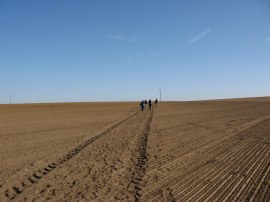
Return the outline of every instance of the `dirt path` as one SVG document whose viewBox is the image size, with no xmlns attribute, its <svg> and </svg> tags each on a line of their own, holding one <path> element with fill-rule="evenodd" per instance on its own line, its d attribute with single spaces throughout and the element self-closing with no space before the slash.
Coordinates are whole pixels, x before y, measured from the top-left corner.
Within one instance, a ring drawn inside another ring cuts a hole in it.
<svg viewBox="0 0 270 202">
<path fill-rule="evenodd" d="M 140 198 L 140 183 L 144 173 L 144 163 L 146 159 L 146 148 L 147 138 L 153 114 L 153 110 L 152 111 L 138 112 L 110 127 L 101 133 L 89 139 L 86 139 L 67 153 L 55 161 L 48 162 L 47 166 L 33 169 L 29 169 L 14 176 L 2 187 L 1 200 L 12 200 L 19 201 L 23 200 L 30 201 L 34 200 L 39 201 L 45 201 L 50 199 L 64 201 L 84 200 L 87 201 L 92 200 L 99 201 L 118 200 L 133 201 Z"/>
</svg>

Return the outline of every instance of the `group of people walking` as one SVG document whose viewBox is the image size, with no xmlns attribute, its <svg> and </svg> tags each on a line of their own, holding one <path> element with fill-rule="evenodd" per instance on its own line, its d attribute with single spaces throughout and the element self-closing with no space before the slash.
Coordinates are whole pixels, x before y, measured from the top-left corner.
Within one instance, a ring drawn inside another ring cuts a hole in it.
<svg viewBox="0 0 270 202">
<path fill-rule="evenodd" d="M 147 103 L 148 105 L 149 110 L 153 109 L 152 108 L 152 101 L 150 98 L 147 102 L 146 98 L 144 101 L 143 99 L 140 103 L 141 110 L 143 111 L 145 111 L 143 110 L 147 108 Z M 158 98 L 157 100 L 156 98 L 155 103 L 156 108 L 157 108 L 158 102 Z"/>
</svg>

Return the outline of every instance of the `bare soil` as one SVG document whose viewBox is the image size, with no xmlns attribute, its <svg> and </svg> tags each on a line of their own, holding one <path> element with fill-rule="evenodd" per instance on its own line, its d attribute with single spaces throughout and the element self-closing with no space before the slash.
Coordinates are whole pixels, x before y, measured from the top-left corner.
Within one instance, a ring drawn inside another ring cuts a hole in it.
<svg viewBox="0 0 270 202">
<path fill-rule="evenodd" d="M 153 201 L 270 201 L 270 98 L 249 98 L 243 99 L 191 102 L 163 102 L 152 110 L 139 111 L 139 103 L 73 103 L 51 104 L 0 105 L 0 201 Z"/>
</svg>

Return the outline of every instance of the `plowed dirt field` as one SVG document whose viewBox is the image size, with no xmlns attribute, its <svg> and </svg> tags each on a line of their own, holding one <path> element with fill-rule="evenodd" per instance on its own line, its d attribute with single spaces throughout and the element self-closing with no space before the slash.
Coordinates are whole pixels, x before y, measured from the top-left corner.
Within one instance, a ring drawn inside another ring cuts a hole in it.
<svg viewBox="0 0 270 202">
<path fill-rule="evenodd" d="M 190 102 L 163 102 L 152 110 L 139 111 L 139 103 L 74 103 L 52 104 L 0 105 L 0 201 L 156 201 L 270 201 L 270 98 L 265 98 Z"/>
</svg>

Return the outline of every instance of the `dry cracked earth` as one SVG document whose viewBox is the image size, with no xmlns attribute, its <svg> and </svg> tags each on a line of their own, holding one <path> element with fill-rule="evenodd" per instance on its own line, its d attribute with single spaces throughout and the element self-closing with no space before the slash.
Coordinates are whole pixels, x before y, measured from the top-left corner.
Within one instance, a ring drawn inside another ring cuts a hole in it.
<svg viewBox="0 0 270 202">
<path fill-rule="evenodd" d="M 49 104 L 0 105 L 0 201 L 270 201 L 270 98 L 252 98 L 211 101 L 183 102 L 163 102 L 152 110 L 139 111 L 137 103 L 73 103 Z"/>
</svg>

